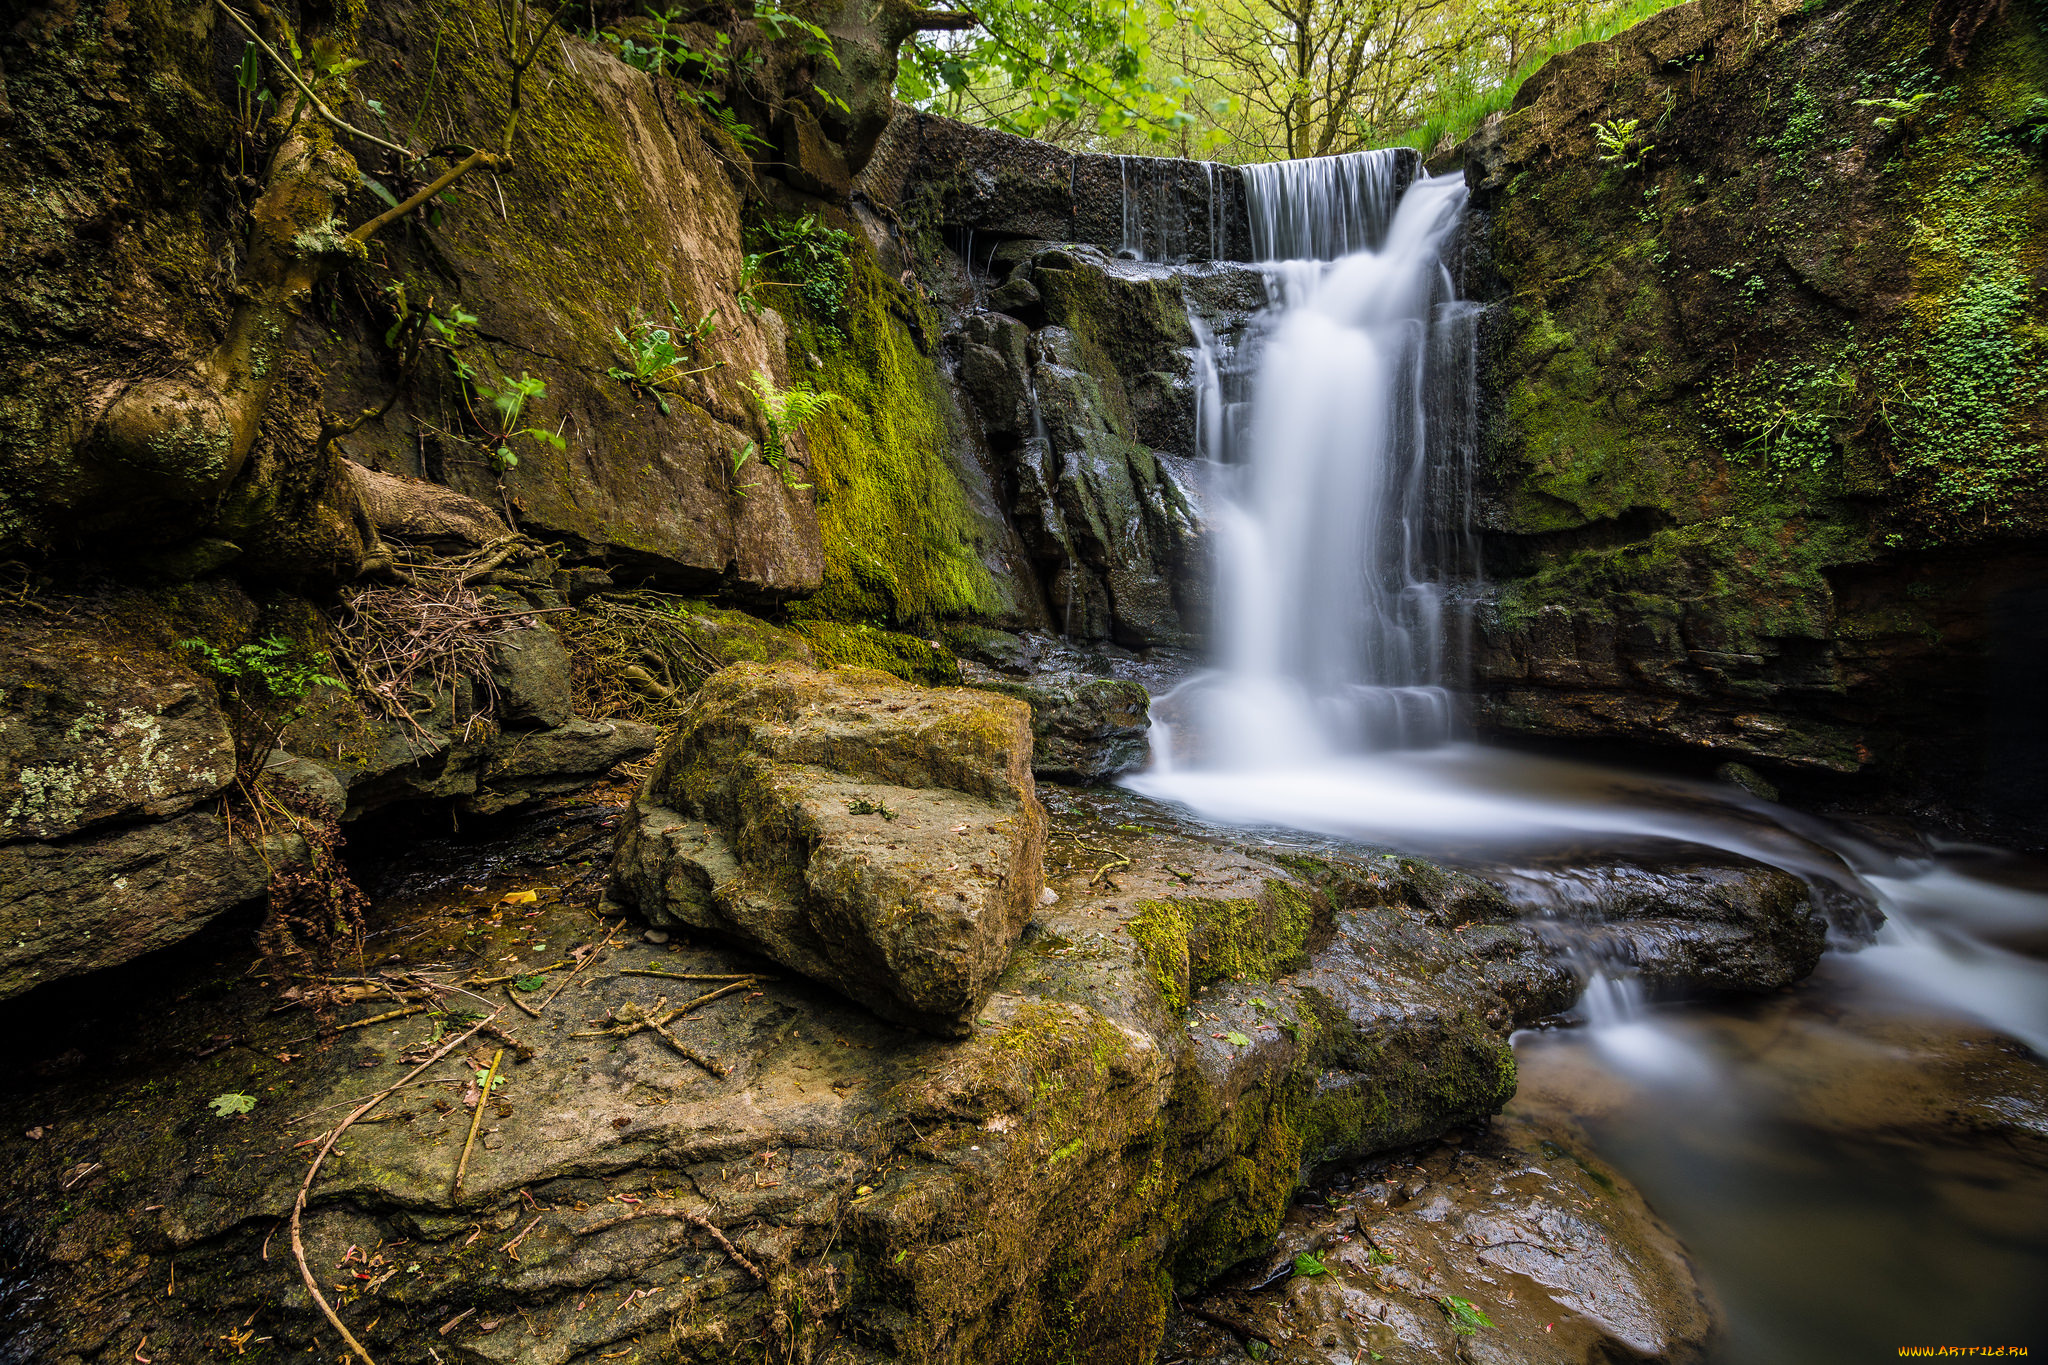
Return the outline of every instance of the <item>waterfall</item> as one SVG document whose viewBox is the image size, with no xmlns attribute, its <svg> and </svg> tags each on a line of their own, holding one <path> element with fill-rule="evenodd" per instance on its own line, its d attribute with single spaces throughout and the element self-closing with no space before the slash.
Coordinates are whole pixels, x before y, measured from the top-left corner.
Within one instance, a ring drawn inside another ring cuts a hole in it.
<svg viewBox="0 0 2048 1365">
<path fill-rule="evenodd" d="M 1233 487 L 1218 515 L 1217 633 L 1219 670 L 1201 698 L 1206 757 L 1255 766 L 1327 753 L 1428 744 L 1451 736 L 1456 712 L 1442 676 L 1449 637 L 1457 623 L 1448 603 L 1452 583 L 1477 569 L 1463 514 L 1472 442 L 1474 306 L 1458 299 L 1443 251 L 1460 224 L 1465 192 L 1462 177 L 1419 180 L 1399 193 L 1399 153 L 1372 152 L 1243 168 L 1252 234 L 1267 274 L 1270 303 L 1247 415 L 1241 429 L 1206 335 L 1197 354 L 1197 428 L 1204 455 L 1233 466 Z"/>
</svg>

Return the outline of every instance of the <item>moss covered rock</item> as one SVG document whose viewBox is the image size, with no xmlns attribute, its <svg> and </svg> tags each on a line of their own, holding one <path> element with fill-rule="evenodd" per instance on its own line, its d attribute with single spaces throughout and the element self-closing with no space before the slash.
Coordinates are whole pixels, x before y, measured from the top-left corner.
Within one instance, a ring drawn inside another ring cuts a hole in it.
<svg viewBox="0 0 2048 1365">
<path fill-rule="evenodd" d="M 1469 282 L 1495 304 L 1483 354 L 1489 413 L 1485 531 L 1499 596 L 1481 616 L 1475 667 L 1485 724 L 1498 731 L 1620 740 L 1760 763 L 1778 774 L 1839 775 L 1976 802 L 1986 777 L 1981 681 L 1988 669 L 2023 667 L 2029 628 L 1997 625 L 2039 575 L 2048 515 L 2038 288 L 2048 239 L 2048 180 L 2038 130 L 2048 90 L 2048 41 L 2027 6 L 2003 9 L 1956 48 L 1941 10 L 1922 3 L 1741 5 L 1700 0 L 1553 59 L 1465 149 L 1479 228 Z M 1631 153 L 1603 162 L 1593 132 L 1627 126 Z"/>
<path fill-rule="evenodd" d="M 771 667 L 738 665 L 718 673 L 694 696 L 621 833 L 615 894 L 655 922 L 724 932 L 901 1023 L 944 1034 L 966 1033 L 1001 972 L 1042 888 L 1043 817 L 1030 775 L 1028 713 L 1015 702 L 966 691 L 926 691 L 869 670 L 818 671 L 787 664 Z"/>
</svg>

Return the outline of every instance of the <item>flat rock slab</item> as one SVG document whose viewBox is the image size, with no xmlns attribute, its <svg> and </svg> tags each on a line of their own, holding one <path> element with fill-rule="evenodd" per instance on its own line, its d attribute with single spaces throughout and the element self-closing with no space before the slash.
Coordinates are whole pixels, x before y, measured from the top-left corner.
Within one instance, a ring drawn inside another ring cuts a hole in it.
<svg viewBox="0 0 2048 1365">
<path fill-rule="evenodd" d="M 923 690 L 869 669 L 818 670 L 787 664 L 734 666 L 715 674 L 693 698 L 620 833 L 614 896 L 653 923 L 715 931 L 828 985 L 888 1019 L 940 1035 L 966 1035 L 1043 891 L 1044 814 L 1034 794 L 1030 708 L 1013 700 L 965 689 Z"/>
<path fill-rule="evenodd" d="M 1415 860 L 1214 836 L 1124 792 L 1051 789 L 1050 902 L 1042 905 L 964 1040 L 903 1028 L 792 972 L 686 927 L 651 945 L 637 922 L 593 917 L 622 805 L 581 804 L 515 820 L 485 843 L 422 840 L 364 876 L 376 900 L 366 957 L 326 1035 L 231 962 L 144 972 L 30 1020 L 46 1040 L 0 1061 L 0 1203 L 33 1230 L 20 1277 L 40 1296 L 31 1358 L 128 1361 L 148 1334 L 150 1354 L 197 1358 L 242 1325 L 292 1352 L 340 1349 L 303 1290 L 282 1223 L 322 1134 L 487 1009 L 529 1054 L 476 1036 L 348 1130 L 318 1175 L 303 1232 L 309 1267 L 381 1365 L 436 1351 L 446 1360 L 582 1365 L 655 1341 L 690 1365 L 789 1357 L 804 1339 L 835 1363 L 1153 1359 L 1171 1297 L 1268 1248 L 1307 1165 L 1416 1142 L 1500 1107 L 1514 1085 L 1506 1030 L 1569 999 L 1573 983 L 1489 890 Z M 506 1047 L 459 1194 L 450 1183 L 474 1114 L 475 1077 Z M 420 977 L 446 982 L 449 1014 L 409 1013 L 396 992 Z M 256 1099 L 248 1116 L 215 1118 L 210 1102 L 233 1092 Z M 656 1031 L 634 1025 L 719 991 Z"/>
</svg>

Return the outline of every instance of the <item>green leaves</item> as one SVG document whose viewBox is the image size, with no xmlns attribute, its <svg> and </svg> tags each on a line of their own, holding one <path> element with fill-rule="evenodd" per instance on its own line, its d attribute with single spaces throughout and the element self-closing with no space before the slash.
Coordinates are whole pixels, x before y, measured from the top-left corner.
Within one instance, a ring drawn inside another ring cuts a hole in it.
<svg viewBox="0 0 2048 1365">
<path fill-rule="evenodd" d="M 545 977 L 538 975 L 518 977 L 512 984 L 516 989 L 522 992 L 531 992 L 541 989 L 545 982 Z"/>
<path fill-rule="evenodd" d="M 1305 1252 L 1295 1255 L 1293 1266 L 1295 1274 L 1305 1277 L 1314 1277 L 1329 1273 L 1325 1263 L 1312 1253 Z"/>
<path fill-rule="evenodd" d="M 793 490 L 808 489 L 810 485 L 795 482 L 787 465 L 786 441 L 802 432 L 804 425 L 840 399 L 837 394 L 815 392 L 808 384 L 797 383 L 785 390 L 779 388 L 765 372 L 755 371 L 752 392 L 768 430 L 768 440 L 761 453 L 763 461 L 776 471 L 787 487 Z M 744 456 L 735 458 L 734 473 L 744 462 Z M 745 453 L 752 454 L 752 443 L 748 443 Z"/>
<path fill-rule="evenodd" d="M 209 1103 L 216 1117 L 224 1118 L 251 1112 L 255 1107 L 257 1102 L 256 1097 L 245 1093 L 229 1092 L 214 1097 Z"/>
<path fill-rule="evenodd" d="M 509 444 L 513 438 L 525 438 L 538 441 L 558 451 L 566 450 L 566 443 L 557 432 L 538 426 L 519 427 L 527 403 L 546 394 L 546 382 L 523 372 L 517 380 L 502 376 L 495 381 L 473 376 L 470 381 L 477 394 L 496 411 L 503 428 L 496 437 L 496 446 L 491 452 L 491 464 L 500 474 L 518 466 L 519 460 Z"/>
<path fill-rule="evenodd" d="M 1480 1327 L 1491 1328 L 1496 1327 L 1482 1311 L 1467 1299 L 1449 1295 L 1438 1296 L 1436 1301 L 1446 1316 L 1455 1334 L 1460 1335 L 1473 1335 Z"/>
<path fill-rule="evenodd" d="M 1225 1034 L 1225 1040 L 1233 1046 L 1241 1047 L 1248 1046 L 1252 1041 L 1247 1035 L 1234 1031 Z"/>
<path fill-rule="evenodd" d="M 330 656 L 307 654 L 303 660 L 293 658 L 300 646 L 284 636 L 266 636 L 228 651 L 221 651 L 200 637 L 179 641 L 180 647 L 194 653 L 205 668 L 239 688 L 241 681 L 254 681 L 269 697 L 282 701 L 303 700 L 315 687 L 344 687 L 342 680 L 322 670 L 333 665 Z"/>
<path fill-rule="evenodd" d="M 1153 75 L 1152 34 L 1201 28 L 1203 12 L 1179 0 L 1117 1 L 1111 0 L 991 0 L 974 8 L 979 24 L 964 37 L 936 43 L 919 39 L 904 48 L 897 93 L 912 103 L 926 104 L 980 84 L 1002 92 L 1002 109 L 991 121 L 1013 132 L 1035 137 L 1060 124 L 1090 124 L 1105 138 L 1136 134 L 1160 143 L 1175 142 L 1195 120 L 1188 108 L 1190 84 L 1181 74 Z"/>
</svg>

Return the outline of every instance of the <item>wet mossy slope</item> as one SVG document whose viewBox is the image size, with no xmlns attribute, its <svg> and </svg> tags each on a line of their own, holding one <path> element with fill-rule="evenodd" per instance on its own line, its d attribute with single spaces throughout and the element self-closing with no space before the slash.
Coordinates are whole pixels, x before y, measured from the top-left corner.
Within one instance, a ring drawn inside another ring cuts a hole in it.
<svg viewBox="0 0 2048 1365">
<path fill-rule="evenodd" d="M 1627 741 L 1763 762 L 1782 774 L 1840 775 L 1982 801 L 1989 725 L 1984 680 L 2004 646 L 1991 623 L 2048 569 L 2048 351 L 2040 298 L 2048 256 L 2048 43 L 2038 5 L 1938 7 L 1886 0 L 1745 6 L 1700 0 L 1552 61 L 1466 150 L 1477 212 L 1471 285 L 1497 302 L 1487 337 L 1486 530 L 1499 592 L 1482 616 L 1475 663 L 1485 721 L 1496 731 Z"/>
</svg>

